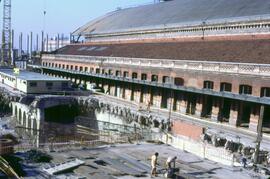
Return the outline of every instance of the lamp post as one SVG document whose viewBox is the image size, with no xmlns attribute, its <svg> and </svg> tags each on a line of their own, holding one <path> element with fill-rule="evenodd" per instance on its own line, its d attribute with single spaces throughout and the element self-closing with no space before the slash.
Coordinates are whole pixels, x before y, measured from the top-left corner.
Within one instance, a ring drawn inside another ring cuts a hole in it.
<svg viewBox="0 0 270 179">
<path fill-rule="evenodd" d="M 262 131 L 263 118 L 264 114 L 264 110 L 265 106 L 263 105 L 261 105 L 260 110 L 260 114 L 258 123 L 257 128 L 257 133 L 256 144 L 254 156 L 254 164 L 257 164 L 258 162 L 259 154 L 260 146 L 262 139 L 263 136 Z"/>
<path fill-rule="evenodd" d="M 172 109 L 173 95 L 173 91 L 172 87 L 173 83 L 173 77 L 170 77 L 170 89 L 171 87 L 170 94 L 170 101 L 169 114 L 168 119 L 169 125 L 171 122 L 171 115 Z"/>
<path fill-rule="evenodd" d="M 205 31 L 204 27 L 206 23 L 204 20 L 202 23 L 202 34 L 203 32 L 202 40 L 204 40 L 205 35 Z"/>
</svg>

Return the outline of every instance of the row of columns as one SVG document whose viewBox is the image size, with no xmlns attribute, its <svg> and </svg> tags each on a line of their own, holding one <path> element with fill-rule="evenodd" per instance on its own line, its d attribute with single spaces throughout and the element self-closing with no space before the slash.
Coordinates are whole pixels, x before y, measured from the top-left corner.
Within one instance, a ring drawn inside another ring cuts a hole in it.
<svg viewBox="0 0 270 179">
<path fill-rule="evenodd" d="M 250 109 L 250 114 L 245 114 L 244 108 L 247 104 L 245 102 L 233 100 L 227 100 L 227 104 L 225 105 L 224 99 L 216 97 L 204 95 L 190 93 L 161 88 L 129 83 L 116 81 L 93 78 L 89 79 L 81 77 L 79 78 L 75 76 L 62 74 L 63 75 L 55 75 L 53 76 L 59 77 L 63 77 L 69 79 L 73 82 L 77 84 L 86 84 L 86 82 L 94 82 L 98 84 L 103 88 L 105 93 L 124 99 L 133 101 L 137 103 L 143 103 L 147 105 L 151 104 L 153 106 L 163 108 L 171 109 L 177 112 L 185 114 L 190 114 L 200 118 L 207 118 L 213 121 L 222 121 L 222 118 L 226 115 L 229 119 L 228 123 L 234 126 L 239 126 L 242 122 L 243 116 L 249 115 L 244 122 L 248 122 L 248 126 L 250 130 L 256 131 L 259 118 L 259 105 L 253 104 L 248 104 Z M 227 110 L 227 114 L 223 113 Z"/>
<path fill-rule="evenodd" d="M 18 104 L 14 103 L 12 105 L 12 116 L 16 118 L 17 123 L 21 126 L 25 128 L 26 131 L 31 133 L 32 135 L 36 133 L 36 130 L 38 130 L 40 125 L 38 121 L 39 120 L 34 119 L 30 119 L 32 118 L 28 115 L 28 111 L 24 108 L 20 106 L 22 105 L 16 105 Z"/>
</svg>

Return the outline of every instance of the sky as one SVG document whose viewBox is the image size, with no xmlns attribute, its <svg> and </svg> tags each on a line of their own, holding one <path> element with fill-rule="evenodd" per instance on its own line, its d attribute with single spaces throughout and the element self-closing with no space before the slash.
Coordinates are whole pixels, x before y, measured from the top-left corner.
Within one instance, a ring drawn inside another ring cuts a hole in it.
<svg viewBox="0 0 270 179">
<path fill-rule="evenodd" d="M 29 35 L 31 31 L 35 34 L 39 33 L 39 35 L 44 28 L 45 33 L 48 33 L 50 37 L 56 36 L 57 33 L 63 33 L 67 35 L 86 23 L 95 18 L 105 14 L 106 13 L 115 10 L 119 7 L 127 7 L 154 2 L 154 0 L 12 0 L 12 28 L 15 32 L 15 47 L 18 47 L 18 34 L 22 31 L 24 42 L 28 33 Z M 3 2 L 0 2 L 0 28 L 2 31 Z M 44 17 L 44 11 L 46 11 L 46 15 Z"/>
</svg>

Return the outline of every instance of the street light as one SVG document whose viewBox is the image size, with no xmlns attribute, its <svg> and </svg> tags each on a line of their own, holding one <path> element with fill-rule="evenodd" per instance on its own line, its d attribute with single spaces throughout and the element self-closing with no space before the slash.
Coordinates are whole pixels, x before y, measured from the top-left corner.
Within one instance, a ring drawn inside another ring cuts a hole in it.
<svg viewBox="0 0 270 179">
<path fill-rule="evenodd" d="M 204 40 L 205 32 L 204 25 L 205 27 L 206 22 L 204 20 L 202 23 L 202 31 L 203 33 L 202 40 Z"/>
</svg>

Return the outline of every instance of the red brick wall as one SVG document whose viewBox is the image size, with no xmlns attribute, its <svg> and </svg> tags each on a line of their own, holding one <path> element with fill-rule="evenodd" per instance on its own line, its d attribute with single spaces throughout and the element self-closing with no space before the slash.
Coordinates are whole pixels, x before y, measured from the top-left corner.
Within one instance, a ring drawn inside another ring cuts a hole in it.
<svg viewBox="0 0 270 179">
<path fill-rule="evenodd" d="M 175 135 L 180 135 L 188 137 L 195 140 L 199 140 L 200 139 L 200 135 L 203 133 L 203 128 L 195 125 L 189 124 L 178 120 L 174 120 L 176 121 L 173 121 L 172 132 Z"/>
</svg>

